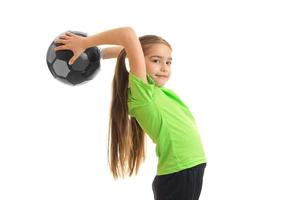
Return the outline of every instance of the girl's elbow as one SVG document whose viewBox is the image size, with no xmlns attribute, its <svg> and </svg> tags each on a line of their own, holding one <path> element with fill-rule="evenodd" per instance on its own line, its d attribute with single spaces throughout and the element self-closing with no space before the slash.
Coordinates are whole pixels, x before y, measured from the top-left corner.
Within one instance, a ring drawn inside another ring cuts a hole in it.
<svg viewBox="0 0 300 200">
<path fill-rule="evenodd" d="M 135 30 L 131 27 L 130 26 L 126 26 L 125 28 L 124 26 L 124 31 L 125 29 L 126 33 L 131 34 L 135 34 Z"/>
<path fill-rule="evenodd" d="M 124 38 L 124 42 L 123 46 L 125 47 L 129 47 L 127 46 L 134 41 L 140 40 L 139 39 L 136 33 L 133 28 L 129 27 L 125 27 L 124 30 L 124 35 L 123 33 Z"/>
</svg>

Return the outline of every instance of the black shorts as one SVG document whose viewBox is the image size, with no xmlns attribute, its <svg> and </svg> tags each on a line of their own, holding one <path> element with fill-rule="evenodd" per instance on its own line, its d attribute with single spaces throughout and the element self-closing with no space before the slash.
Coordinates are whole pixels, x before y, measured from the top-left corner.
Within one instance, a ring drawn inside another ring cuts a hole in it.
<svg viewBox="0 0 300 200">
<path fill-rule="evenodd" d="M 203 163 L 198 165 L 191 168 L 185 169 L 181 171 L 169 174 L 163 175 L 159 175 L 155 176 L 152 184 L 152 188 L 154 195 L 154 200 L 198 200 L 201 192 L 204 172 L 207 163 Z"/>
</svg>

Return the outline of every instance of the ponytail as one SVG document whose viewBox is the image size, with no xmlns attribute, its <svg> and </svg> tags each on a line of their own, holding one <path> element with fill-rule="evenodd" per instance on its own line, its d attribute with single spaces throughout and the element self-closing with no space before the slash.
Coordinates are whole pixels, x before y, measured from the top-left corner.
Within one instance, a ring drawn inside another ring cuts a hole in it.
<svg viewBox="0 0 300 200">
<path fill-rule="evenodd" d="M 128 108 L 127 104 L 128 96 L 128 82 L 129 74 L 127 70 L 125 61 L 126 57 L 126 52 L 124 48 L 120 53 L 118 57 L 113 80 L 112 89 L 112 96 L 110 116 L 109 125 L 109 136 L 108 140 L 110 153 L 108 150 L 109 163 L 110 169 L 115 179 L 127 175 L 131 176 L 135 170 L 135 174 L 137 174 L 141 162 L 145 160 L 145 152 L 144 148 L 145 144 L 145 134 L 143 130 L 138 123 L 135 118 L 128 115 Z"/>
</svg>

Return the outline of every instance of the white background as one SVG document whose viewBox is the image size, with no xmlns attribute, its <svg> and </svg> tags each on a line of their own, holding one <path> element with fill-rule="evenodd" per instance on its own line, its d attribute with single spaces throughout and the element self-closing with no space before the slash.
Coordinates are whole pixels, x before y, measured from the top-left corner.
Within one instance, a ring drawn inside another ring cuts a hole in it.
<svg viewBox="0 0 300 200">
<path fill-rule="evenodd" d="M 155 147 L 149 137 L 147 144 L 147 157 L 137 177 L 114 181 L 108 169 L 107 158 L 107 141 L 109 109 L 111 96 L 111 83 L 114 72 L 115 60 L 103 61 L 99 74 L 90 82 L 82 86 L 72 87 L 62 84 L 53 78 L 46 65 L 46 54 L 48 46 L 57 35 L 67 30 L 76 30 L 85 32 L 91 35 L 105 30 L 122 26 L 132 26 L 138 35 L 155 34 L 162 36 L 173 45 L 173 74 L 166 87 L 173 89 L 191 109 L 197 122 L 208 160 L 202 191 L 201 198 L 206 200 L 227 199 L 235 200 L 272 199 L 299 200 L 300 170 L 299 156 L 300 112 L 300 69 L 300 38 L 300 9 L 298 1 L 287 0 L 215 1 L 115 1 L 111 0 L 79 1 L 17 1 L 1 2 L 0 9 L 1 33 L 0 52 L 1 59 L 0 96 L 0 200 L 19 200 L 23 199 L 38 200 L 85 200 L 108 199 L 153 200 L 153 195 L 151 185 L 156 172 L 157 159 L 155 155 Z"/>
</svg>

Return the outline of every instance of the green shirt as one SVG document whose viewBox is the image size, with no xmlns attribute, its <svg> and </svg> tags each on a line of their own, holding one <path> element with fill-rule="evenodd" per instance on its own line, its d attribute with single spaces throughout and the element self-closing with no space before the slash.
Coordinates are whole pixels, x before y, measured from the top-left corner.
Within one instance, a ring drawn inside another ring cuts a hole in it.
<svg viewBox="0 0 300 200">
<path fill-rule="evenodd" d="M 183 170 L 206 162 L 205 154 L 201 140 L 195 120 L 188 108 L 172 90 L 156 85 L 151 76 L 147 74 L 148 83 L 146 83 L 130 72 L 129 74 L 128 95 L 128 111 L 130 116 L 135 117 L 139 124 L 156 145 L 156 154 L 158 158 L 157 175 L 169 174 Z"/>
</svg>

